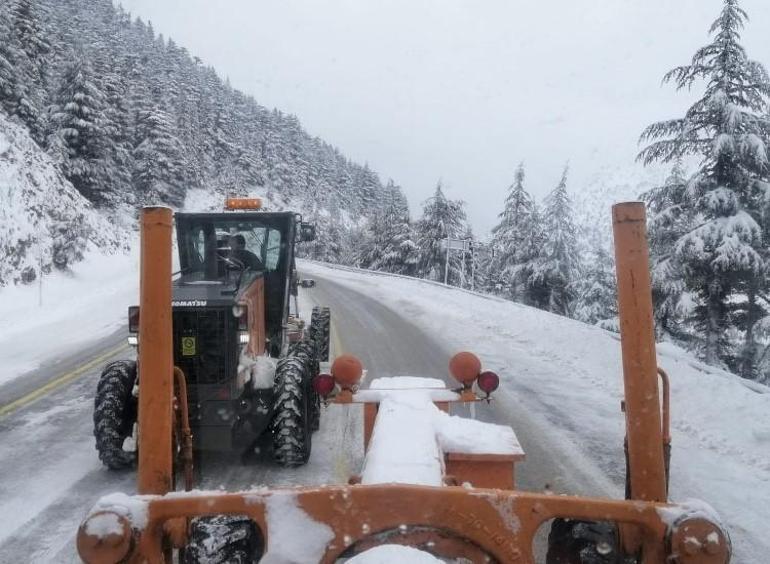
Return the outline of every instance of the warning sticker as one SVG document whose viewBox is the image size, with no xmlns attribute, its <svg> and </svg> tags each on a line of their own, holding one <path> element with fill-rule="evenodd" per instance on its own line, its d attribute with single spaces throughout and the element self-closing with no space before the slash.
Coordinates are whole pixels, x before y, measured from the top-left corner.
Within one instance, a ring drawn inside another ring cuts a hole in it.
<svg viewBox="0 0 770 564">
<path fill-rule="evenodd" d="M 182 337 L 181 343 L 183 356 L 194 356 L 196 353 L 196 337 Z"/>
</svg>

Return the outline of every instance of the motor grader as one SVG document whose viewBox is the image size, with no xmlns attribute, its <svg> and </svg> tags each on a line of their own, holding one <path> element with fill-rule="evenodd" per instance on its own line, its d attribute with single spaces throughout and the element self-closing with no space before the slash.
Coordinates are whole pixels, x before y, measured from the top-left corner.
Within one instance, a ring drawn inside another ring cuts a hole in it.
<svg viewBox="0 0 770 564">
<path fill-rule="evenodd" d="M 342 485 L 255 490 L 236 492 L 170 491 L 172 460 L 173 366 L 170 285 L 162 283 L 170 272 L 167 238 L 170 234 L 170 213 L 164 209 L 145 209 L 143 218 L 142 303 L 141 334 L 151 336 L 139 350 L 145 381 L 139 390 L 140 430 L 138 496 L 115 494 L 101 499 L 81 523 L 76 540 L 80 556 L 87 563 L 148 562 L 292 562 L 363 562 L 376 550 L 406 545 L 439 562 L 534 563 L 533 541 L 542 527 L 549 527 L 546 563 L 726 564 L 731 556 L 730 538 L 714 513 L 701 503 L 678 504 L 667 501 L 668 398 L 666 384 L 661 391 L 655 350 L 644 205 L 634 202 L 613 207 L 624 385 L 623 411 L 626 423 L 627 497 L 619 500 L 526 492 L 516 489 L 514 467 L 523 457 L 512 429 L 471 420 L 459 421 L 446 413 L 452 403 L 487 401 L 500 382 L 472 353 L 459 353 L 450 360 L 450 372 L 460 383 L 454 391 L 424 379 L 395 380 L 360 390 L 361 363 L 353 356 L 337 357 L 329 373 L 316 375 L 313 386 L 326 404 L 363 404 L 366 457 L 361 474 Z M 203 518 L 220 524 L 202 536 L 196 524 Z M 156 417 L 144 416 L 152 409 L 156 409 Z"/>
<path fill-rule="evenodd" d="M 258 198 L 228 198 L 221 213 L 175 213 L 179 271 L 168 277 L 172 288 L 168 304 L 171 308 L 173 361 L 178 375 L 184 373 L 184 384 L 177 377 L 175 399 L 177 407 L 188 410 L 189 429 L 175 424 L 175 439 L 180 456 L 190 456 L 190 451 L 237 451 L 247 456 L 257 450 L 271 451 L 276 461 L 287 467 L 306 463 L 310 455 L 313 433 L 320 425 L 320 402 L 311 385 L 320 363 L 329 361 L 329 308 L 314 308 L 309 329 L 299 317 L 296 299 L 298 285 L 312 286 L 312 280 L 299 281 L 295 266 L 295 244 L 314 239 L 314 227 L 292 212 L 264 212 Z M 100 377 L 95 397 L 94 432 L 99 459 L 111 470 L 133 466 L 136 458 L 137 428 L 137 392 L 146 381 L 146 363 L 125 360 L 109 363 Z M 128 313 L 129 342 L 141 350 L 153 336 L 140 330 L 141 319 L 150 310 L 131 306 Z"/>
</svg>

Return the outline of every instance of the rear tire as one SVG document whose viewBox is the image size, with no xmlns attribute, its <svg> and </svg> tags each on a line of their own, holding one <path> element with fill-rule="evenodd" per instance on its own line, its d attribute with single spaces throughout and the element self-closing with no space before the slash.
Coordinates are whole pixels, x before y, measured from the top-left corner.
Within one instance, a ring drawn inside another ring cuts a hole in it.
<svg viewBox="0 0 770 564">
<path fill-rule="evenodd" d="M 276 462 L 282 466 L 289 467 L 304 465 L 309 460 L 312 444 L 312 399 L 309 382 L 309 360 L 303 356 L 290 356 L 279 361 L 276 371 L 276 379 L 274 416 L 271 427 L 273 438 L 273 455 Z"/>
<path fill-rule="evenodd" d="M 264 542 L 258 528 L 254 522 L 246 517 L 225 515 L 203 517 L 195 519 L 191 522 L 188 541 L 182 562 L 186 564 L 250 564 L 259 562 L 264 550 Z"/>
<path fill-rule="evenodd" d="M 98 383 L 94 404 L 94 434 L 99 458 L 106 467 L 112 470 L 120 470 L 133 467 L 136 459 L 136 453 L 123 451 L 124 440 L 132 434 L 134 424 L 137 419 L 137 399 L 133 395 L 133 390 L 137 377 L 136 361 L 116 361 L 107 365 L 103 371 Z"/>
<path fill-rule="evenodd" d="M 310 336 L 315 345 L 317 354 L 317 358 L 319 362 L 328 362 L 330 355 L 330 322 L 331 316 L 329 307 L 314 307 L 312 311 L 310 329 Z"/>
<path fill-rule="evenodd" d="M 546 564 L 619 564 L 629 562 L 620 555 L 617 528 L 613 523 L 605 522 L 582 521 L 558 518 L 554 520 L 548 538 L 548 549 L 546 559 Z"/>
</svg>

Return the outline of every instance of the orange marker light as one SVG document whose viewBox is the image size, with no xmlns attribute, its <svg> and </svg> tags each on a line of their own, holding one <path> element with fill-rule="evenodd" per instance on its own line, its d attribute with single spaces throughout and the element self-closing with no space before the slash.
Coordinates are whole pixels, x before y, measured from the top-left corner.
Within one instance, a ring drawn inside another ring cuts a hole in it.
<svg viewBox="0 0 770 564">
<path fill-rule="evenodd" d="M 335 380 L 343 390 L 350 390 L 359 383 L 363 372 L 363 366 L 360 360 L 354 356 L 345 354 L 336 358 L 331 368 L 332 374 Z"/>
<path fill-rule="evenodd" d="M 459 352 L 452 357 L 449 364 L 449 368 L 450 372 L 454 378 L 468 388 L 473 384 L 481 371 L 481 363 L 478 357 L 472 353 L 468 352 Z"/>
<path fill-rule="evenodd" d="M 227 198 L 225 202 L 225 209 L 230 210 L 257 210 L 262 208 L 262 200 L 259 198 Z"/>
</svg>

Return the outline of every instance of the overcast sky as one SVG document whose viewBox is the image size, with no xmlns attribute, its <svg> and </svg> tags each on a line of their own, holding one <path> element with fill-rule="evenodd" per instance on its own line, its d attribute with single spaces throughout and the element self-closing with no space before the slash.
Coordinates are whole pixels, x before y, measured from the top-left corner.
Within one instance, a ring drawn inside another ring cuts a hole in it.
<svg viewBox="0 0 770 564">
<path fill-rule="evenodd" d="M 662 75 L 672 67 L 687 63 L 696 49 L 707 42 L 707 28 L 720 11 L 722 0 L 374 0 L 120 0 L 128 11 L 151 21 L 156 29 L 210 64 L 236 88 L 253 95 L 260 104 L 297 115 L 307 130 L 335 145 L 356 161 L 367 162 L 384 179 L 393 178 L 407 193 L 415 216 L 441 177 L 450 197 L 466 200 L 469 218 L 480 236 L 494 224 L 518 161 L 526 163 L 529 190 L 541 197 L 558 182 L 563 164 L 569 159 L 572 173 L 570 187 L 574 190 L 603 167 L 632 165 L 640 132 L 650 121 L 682 115 L 692 97 L 659 85 Z M 743 35 L 749 56 L 770 65 L 770 1 L 744 0 L 742 4 L 752 19 Z"/>
</svg>

